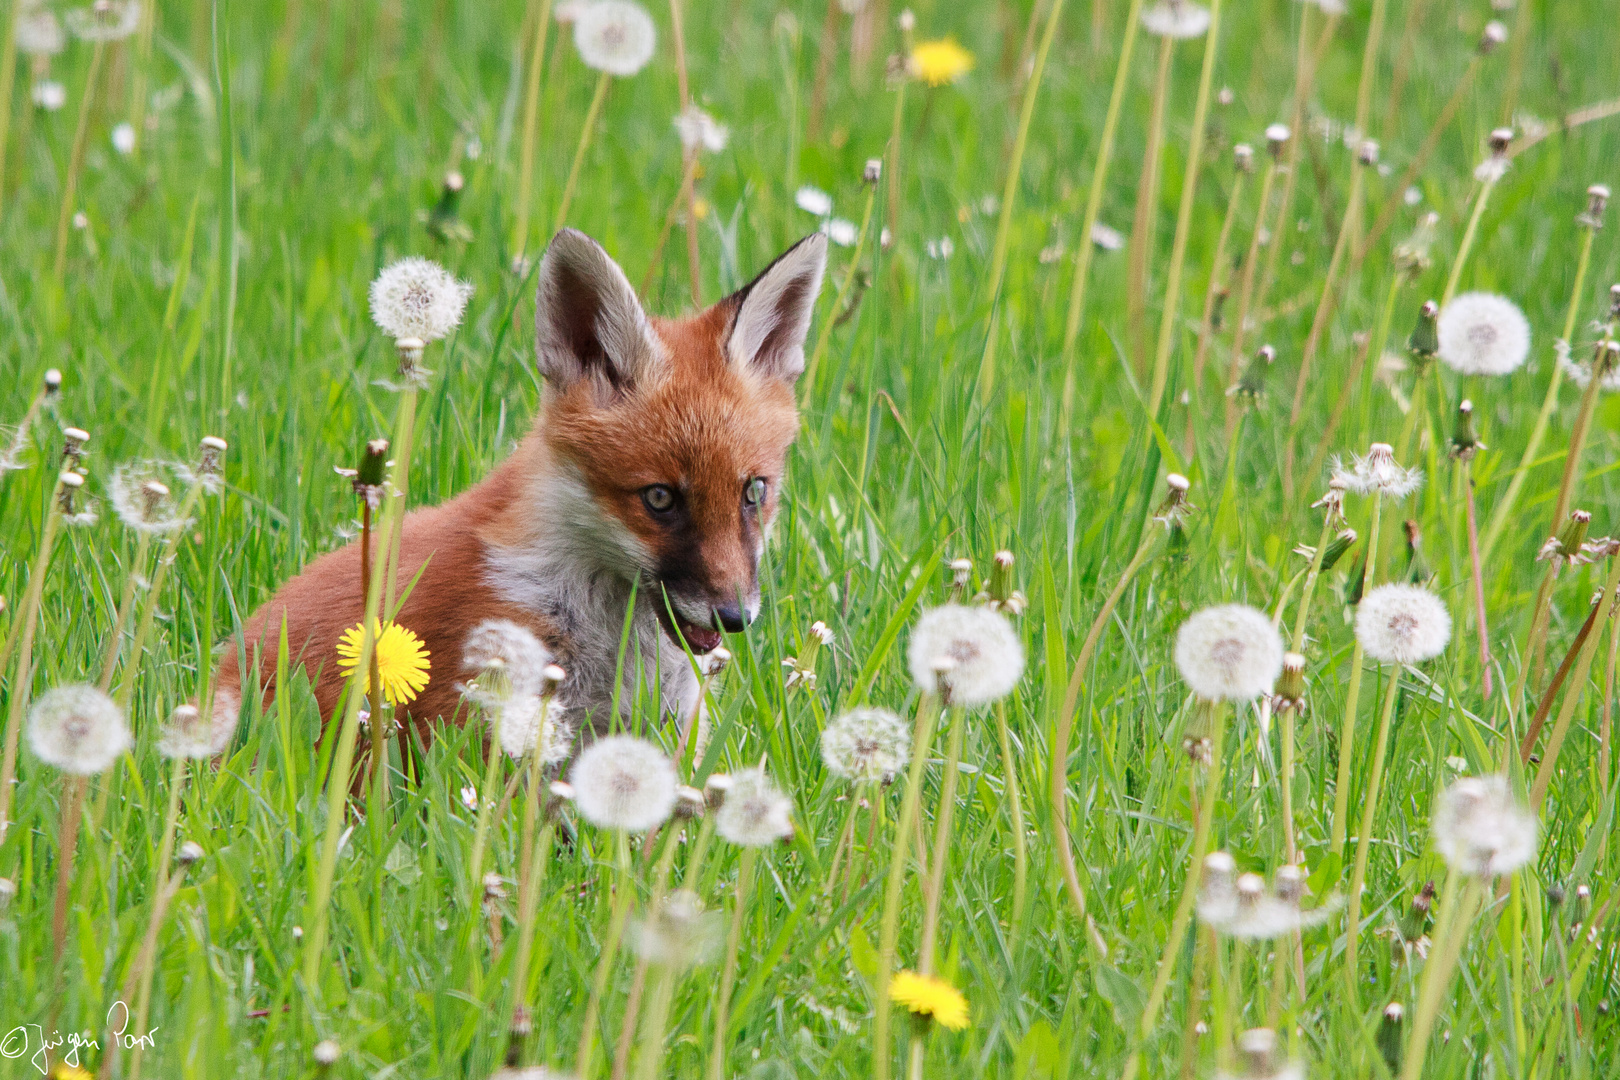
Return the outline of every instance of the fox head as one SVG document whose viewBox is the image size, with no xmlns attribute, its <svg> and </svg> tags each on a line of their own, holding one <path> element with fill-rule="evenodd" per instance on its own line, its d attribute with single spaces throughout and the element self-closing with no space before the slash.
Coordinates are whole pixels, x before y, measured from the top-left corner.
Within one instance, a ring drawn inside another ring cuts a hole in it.
<svg viewBox="0 0 1620 1080">
<path fill-rule="evenodd" d="M 563 230 L 551 241 L 538 272 L 536 347 L 539 369 L 546 380 L 539 428 L 555 470 L 539 512 L 570 547 L 569 557 L 597 572 L 636 583 L 655 606 L 667 634 L 699 654 L 718 646 L 721 630 L 739 632 L 757 615 L 760 595 L 758 564 L 779 503 L 786 455 L 799 427 L 793 386 L 805 366 L 804 344 L 826 264 L 826 240 L 819 233 L 797 243 L 740 291 L 683 320 L 648 317 L 624 273 L 599 244 L 575 230 Z"/>
</svg>

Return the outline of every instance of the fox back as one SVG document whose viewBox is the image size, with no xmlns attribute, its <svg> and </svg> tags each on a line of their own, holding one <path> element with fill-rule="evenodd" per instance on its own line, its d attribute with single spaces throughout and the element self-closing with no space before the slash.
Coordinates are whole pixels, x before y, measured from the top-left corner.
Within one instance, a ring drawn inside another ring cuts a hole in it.
<svg viewBox="0 0 1620 1080">
<path fill-rule="evenodd" d="M 406 710 L 425 742 L 434 719 L 459 716 L 462 686 L 477 674 L 465 658 L 467 635 L 487 620 L 506 619 L 532 630 L 568 672 L 561 699 L 576 722 L 606 726 L 617 691 L 621 712 L 644 693 L 684 723 L 700 706 L 691 656 L 710 652 L 757 616 L 760 601 L 759 560 L 780 500 L 787 453 L 798 428 L 793 387 L 804 366 L 804 344 L 826 261 L 825 238 L 817 234 L 797 243 L 739 292 L 686 319 L 649 318 L 622 271 L 594 240 L 568 229 L 552 239 L 538 271 L 535 356 L 546 381 L 534 427 L 510 457 L 479 484 L 444 504 L 407 514 L 402 527 L 399 581 L 417 579 L 394 621 L 420 635 L 429 653 L 429 683 Z M 233 715 L 242 702 L 244 656 L 259 693 L 274 693 L 277 645 L 285 619 L 290 669 L 305 666 L 324 716 L 330 717 L 342 693 L 337 643 L 363 617 L 360 546 L 353 544 L 315 559 L 245 623 L 241 651 L 230 650 L 219 665 L 214 708 Z M 619 657 L 628 619 L 630 638 L 622 666 Z"/>
</svg>

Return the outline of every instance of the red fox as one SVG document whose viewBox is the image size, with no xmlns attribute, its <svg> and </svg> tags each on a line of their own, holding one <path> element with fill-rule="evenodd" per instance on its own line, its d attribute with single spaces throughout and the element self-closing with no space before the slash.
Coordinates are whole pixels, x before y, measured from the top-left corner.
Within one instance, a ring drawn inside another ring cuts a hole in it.
<svg viewBox="0 0 1620 1080">
<path fill-rule="evenodd" d="M 412 724 L 426 742 L 432 720 L 461 712 L 460 687 L 477 672 L 464 667 L 464 642 L 470 630 L 489 619 L 510 619 L 533 631 L 569 673 L 560 697 L 576 724 L 607 727 L 627 617 L 631 630 L 619 698 L 621 711 L 635 698 L 637 670 L 647 694 L 681 721 L 695 714 L 699 686 L 687 653 L 706 654 L 722 643 L 721 631 L 741 632 L 759 612 L 759 560 L 781 497 L 785 458 L 799 426 L 793 387 L 805 364 L 804 345 L 826 263 L 826 239 L 818 233 L 796 243 L 742 290 L 683 320 L 648 317 L 624 273 L 600 245 L 579 231 L 563 230 L 551 240 L 538 271 L 535 354 L 546 383 L 534 428 L 506 461 L 478 485 L 442 505 L 412 512 L 404 518 L 399 581 L 408 582 L 426 565 L 395 620 L 421 637 L 430 655 L 430 682 L 408 707 Z M 318 558 L 279 590 L 243 627 L 244 655 L 259 658 L 258 686 L 271 695 L 281 623 L 286 620 L 291 666 L 305 665 L 324 718 L 332 717 L 344 685 L 335 650 L 341 635 L 363 617 L 360 556 L 357 542 Z M 213 709 L 234 719 L 242 701 L 242 674 L 234 647 L 220 662 Z"/>
</svg>

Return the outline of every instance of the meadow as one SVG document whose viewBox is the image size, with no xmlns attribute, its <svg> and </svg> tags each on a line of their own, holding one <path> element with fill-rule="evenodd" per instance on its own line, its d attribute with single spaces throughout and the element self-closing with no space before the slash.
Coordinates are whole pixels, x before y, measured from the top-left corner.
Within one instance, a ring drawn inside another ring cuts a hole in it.
<svg viewBox="0 0 1620 1080">
<path fill-rule="evenodd" d="M 1597 6 L 1541 0 L 1148 3 L 1126 0 L 646 0 L 657 46 L 635 73 L 600 74 L 575 45 L 588 4 L 549 0 L 8 1 L 0 74 L 0 1077 L 870 1077 L 1612 1077 L 1620 1054 L 1614 685 L 1620 646 L 1620 397 L 1619 213 L 1596 185 L 1620 183 L 1620 106 L 1611 22 Z M 536 262 L 560 224 L 597 238 L 662 315 L 727 296 L 805 234 L 829 234 L 829 265 L 796 390 L 803 417 L 765 565 L 762 617 L 725 640 L 731 662 L 705 679 L 712 737 L 700 748 L 639 699 L 621 726 L 680 759 L 676 817 L 604 828 L 567 765 L 499 753 L 498 708 L 474 706 L 415 749 L 357 726 L 358 693 L 328 727 L 297 669 L 223 732 L 207 724 L 213 666 L 276 586 L 362 528 L 353 479 L 374 438 L 412 449 L 390 474 L 412 507 L 464 492 L 514 449 L 540 402 L 534 322 Z M 378 273 L 405 256 L 430 258 L 473 287 L 457 329 L 427 346 L 412 381 L 367 300 Z M 892 709 L 911 746 L 852 779 L 822 738 L 860 708 Z M 934 652 L 926 612 L 956 603 L 956 643 Z"/>
</svg>

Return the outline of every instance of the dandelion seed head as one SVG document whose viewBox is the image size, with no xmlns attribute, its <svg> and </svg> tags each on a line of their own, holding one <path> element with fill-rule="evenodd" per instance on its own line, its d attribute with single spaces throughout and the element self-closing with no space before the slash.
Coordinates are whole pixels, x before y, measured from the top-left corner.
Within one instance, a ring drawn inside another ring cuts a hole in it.
<svg viewBox="0 0 1620 1080">
<path fill-rule="evenodd" d="M 666 820 L 674 808 L 678 783 L 673 763 L 652 743 L 632 736 L 620 735 L 597 740 L 584 750 L 573 763 L 569 778 L 575 792 L 575 804 L 585 819 L 598 827 L 633 832 L 644 832 Z"/>
<path fill-rule="evenodd" d="M 1099 248 L 1106 251 L 1117 251 L 1123 249 L 1127 239 L 1120 231 L 1100 222 L 1094 222 L 1091 227 L 1089 235 L 1092 242 Z"/>
<path fill-rule="evenodd" d="M 817 217 L 827 217 L 832 213 L 833 203 L 831 196 L 819 188 L 805 184 L 796 190 L 794 198 L 795 203 L 800 209 Z"/>
<path fill-rule="evenodd" d="M 68 28 L 81 40 L 93 42 L 112 42 L 128 37 L 138 29 L 141 15 L 141 5 L 135 0 L 97 0 L 89 6 L 68 11 L 66 17 Z"/>
<path fill-rule="evenodd" d="M 1494 775 L 1483 777 L 1466 777 L 1456 780 L 1439 796 L 1431 825 L 1437 850 L 1454 871 L 1476 877 L 1487 878 L 1513 872 L 1534 858 L 1537 844 L 1537 818 L 1516 799 L 1505 776 Z"/>
<path fill-rule="evenodd" d="M 195 705 L 185 704 L 174 709 L 163 726 L 157 744 L 160 754 L 171 759 L 205 759 L 214 757 L 224 752 L 234 736 L 238 718 L 236 709 L 215 709 L 212 716 L 204 716 Z"/>
<path fill-rule="evenodd" d="M 184 470 L 171 463 L 155 461 L 141 461 L 120 466 L 115 470 L 111 484 L 110 497 L 115 512 L 121 523 L 138 533 L 164 535 L 183 529 L 192 523 L 192 519 L 180 517 L 172 499 L 169 482 L 181 476 Z"/>
<path fill-rule="evenodd" d="M 110 133 L 110 140 L 114 150 L 123 155 L 129 155 L 136 149 L 137 137 L 134 127 L 126 121 L 115 126 Z"/>
<path fill-rule="evenodd" d="M 201 845 L 194 841 L 187 841 L 181 844 L 176 856 L 177 860 L 181 865 L 188 866 L 200 861 L 204 857 L 205 852 Z"/>
<path fill-rule="evenodd" d="M 70 774 L 88 776 L 104 771 L 132 746 L 132 737 L 123 712 L 107 693 L 87 685 L 69 685 L 49 690 L 38 699 L 29 711 L 27 732 L 30 746 L 36 756 L 47 764 Z"/>
<path fill-rule="evenodd" d="M 311 1052 L 316 1063 L 324 1067 L 328 1067 L 336 1063 L 341 1055 L 341 1048 L 337 1042 L 330 1039 L 319 1041 Z"/>
<path fill-rule="evenodd" d="M 460 324 L 473 287 L 470 283 L 459 281 L 435 261 L 413 256 L 396 261 L 384 268 L 370 286 L 369 297 L 372 319 L 384 333 L 396 339 L 414 338 L 426 342 L 442 339 Z"/>
<path fill-rule="evenodd" d="M 1210 24 L 1211 18 L 1209 9 L 1188 0 L 1162 0 L 1144 11 L 1140 15 L 1142 27 L 1157 36 L 1175 39 L 1187 39 L 1199 37 L 1205 34 Z"/>
<path fill-rule="evenodd" d="M 1470 292 L 1454 297 L 1439 314 L 1438 326 L 1440 359 L 1459 373 L 1467 375 L 1505 375 L 1519 368 L 1528 357 L 1531 341 L 1531 328 L 1523 312 L 1513 301 L 1499 295 L 1485 292 Z"/>
<path fill-rule="evenodd" d="M 657 33 L 653 20 L 642 6 L 629 0 L 598 0 L 576 13 L 573 24 L 575 44 L 582 60 L 588 67 L 619 77 L 630 77 L 641 71 L 652 58 L 656 47 Z"/>
<path fill-rule="evenodd" d="M 982 607 L 969 607 L 952 603 L 928 610 L 919 618 L 912 632 L 908 651 L 909 669 L 916 684 L 925 691 L 944 690 L 953 705 L 973 706 L 988 704 L 1003 697 L 1015 687 L 1024 669 L 1024 649 L 1010 621 L 1004 615 Z M 936 678 L 935 661 L 950 660 L 950 668 Z"/>
<path fill-rule="evenodd" d="M 60 81 L 46 79 L 34 83 L 31 89 L 31 100 L 36 107 L 47 112 L 59 111 L 65 106 L 67 98 L 66 88 Z"/>
<path fill-rule="evenodd" d="M 909 761 L 911 738 L 910 731 L 898 715 L 889 709 L 868 707 L 851 710 L 834 719 L 821 734 L 822 759 L 832 774 L 857 782 L 883 782 L 902 770 Z"/>
<path fill-rule="evenodd" d="M 1388 583 L 1367 591 L 1357 608 L 1355 632 L 1365 654 L 1381 663 L 1416 664 L 1438 656 L 1447 646 L 1451 631 L 1451 618 L 1445 605 L 1436 594 L 1419 586 L 1401 583 Z"/>
<path fill-rule="evenodd" d="M 731 774 L 731 784 L 716 815 L 715 830 L 730 843 L 745 847 L 762 847 L 790 837 L 794 831 L 791 818 L 792 802 L 776 785 L 762 768 L 749 768 Z"/>
<path fill-rule="evenodd" d="M 60 21 L 54 13 L 46 8 L 26 4 L 17 12 L 14 32 L 16 48 L 26 55 L 44 58 L 61 53 L 66 46 L 66 35 Z"/>
<path fill-rule="evenodd" d="M 1365 456 L 1353 454 L 1352 463 L 1348 468 L 1336 463 L 1333 473 L 1333 480 L 1352 492 L 1398 500 L 1415 492 L 1421 485 L 1423 477 L 1421 470 L 1401 468 L 1395 461 L 1392 447 L 1385 443 L 1373 443 Z"/>
<path fill-rule="evenodd" d="M 730 132 L 727 126 L 718 122 L 712 115 L 695 106 L 689 106 L 674 118 L 674 124 L 684 149 L 691 151 L 703 150 L 712 153 L 719 153 L 725 149 L 729 141 Z"/>
<path fill-rule="evenodd" d="M 719 913 L 707 912 L 698 894 L 688 889 L 679 889 L 666 896 L 649 915 L 635 926 L 632 943 L 638 955 L 652 965 L 680 970 L 705 962 L 716 952 L 720 937 Z"/>
<path fill-rule="evenodd" d="M 1194 693 L 1205 700 L 1251 700 L 1270 691 L 1281 672 L 1284 650 L 1281 637 L 1269 618 L 1255 608 L 1242 604 L 1228 604 L 1205 608 L 1187 619 L 1178 631 L 1174 648 L 1174 658 L 1180 673 Z"/>
</svg>

